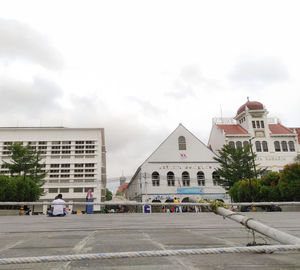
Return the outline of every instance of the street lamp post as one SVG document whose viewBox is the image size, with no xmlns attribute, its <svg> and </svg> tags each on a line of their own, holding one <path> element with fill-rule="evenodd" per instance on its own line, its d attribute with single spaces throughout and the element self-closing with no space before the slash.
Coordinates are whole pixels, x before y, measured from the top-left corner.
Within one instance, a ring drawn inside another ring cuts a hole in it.
<svg viewBox="0 0 300 270">
<path fill-rule="evenodd" d="M 252 157 L 253 165 L 255 176 L 256 178 L 257 176 L 256 167 L 255 163 L 253 150 L 252 147 L 252 140 L 256 137 L 253 137 L 249 139 L 250 144 L 250 148 Z"/>
<path fill-rule="evenodd" d="M 256 137 L 253 137 L 249 139 L 250 145 L 251 154 L 252 158 L 253 166 L 254 170 L 255 178 L 257 178 L 256 166 L 255 164 L 254 155 L 252 147 L 252 140 Z M 251 176 L 249 180 L 250 190 L 250 195 L 251 201 L 253 201 L 252 190 Z"/>
</svg>

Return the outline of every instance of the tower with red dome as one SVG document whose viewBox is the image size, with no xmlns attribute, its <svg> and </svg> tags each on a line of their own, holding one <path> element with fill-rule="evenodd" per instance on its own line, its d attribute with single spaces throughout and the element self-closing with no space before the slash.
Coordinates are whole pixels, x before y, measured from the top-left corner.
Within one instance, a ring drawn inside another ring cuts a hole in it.
<svg viewBox="0 0 300 270">
<path fill-rule="evenodd" d="M 251 142 L 253 149 L 257 156 L 256 162 L 260 168 L 267 168 L 268 171 L 281 171 L 286 164 L 294 162 L 295 158 L 300 150 L 298 140 L 298 135 L 295 130 L 285 127 L 278 118 L 268 118 L 268 112 L 264 105 L 258 101 L 251 101 L 247 97 L 247 102 L 240 106 L 233 118 L 214 118 L 212 128 L 209 139 L 208 145 L 216 154 L 222 148 L 224 144 L 229 144 L 235 147 L 241 147 Z"/>
</svg>

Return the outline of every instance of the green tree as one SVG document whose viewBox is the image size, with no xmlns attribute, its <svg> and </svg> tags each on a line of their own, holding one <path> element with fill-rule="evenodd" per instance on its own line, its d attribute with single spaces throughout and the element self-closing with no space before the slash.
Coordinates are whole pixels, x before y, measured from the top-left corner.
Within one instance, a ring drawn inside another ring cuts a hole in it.
<svg viewBox="0 0 300 270">
<path fill-rule="evenodd" d="M 300 199 L 300 163 L 296 163 L 290 164 L 285 166 L 280 179 L 279 182 L 279 189 L 283 200 L 290 201 L 299 201 Z"/>
<path fill-rule="evenodd" d="M 237 181 L 244 179 L 248 179 L 255 178 L 260 175 L 266 170 L 256 168 L 256 174 L 254 168 L 256 167 L 255 163 L 255 159 L 256 155 L 251 153 L 250 148 L 250 143 L 244 147 L 238 147 L 236 148 L 226 143 L 219 152 L 220 156 L 214 159 L 220 163 L 220 167 L 216 171 L 219 177 L 216 181 L 228 191 Z"/>
<path fill-rule="evenodd" d="M 24 182 L 27 176 L 28 176 L 37 183 L 40 183 L 42 179 L 44 179 L 47 173 L 41 170 L 44 165 L 42 163 L 42 159 L 39 151 L 32 149 L 32 147 L 28 145 L 24 146 L 20 143 L 14 143 L 7 148 L 11 153 L 10 160 L 9 162 L 3 161 L 4 165 L 9 169 L 11 176 L 22 175 Z"/>
<path fill-rule="evenodd" d="M 26 181 L 24 181 L 23 176 L 9 177 L 4 175 L 0 175 L 0 201 L 35 201 L 39 199 L 39 198 L 42 194 L 40 187 L 41 186 L 32 179 L 28 177 L 27 176 Z"/>
<path fill-rule="evenodd" d="M 250 179 L 246 179 L 235 182 L 233 186 L 229 189 L 229 194 L 234 202 L 245 202 L 260 201 L 260 195 L 261 183 L 260 179 L 254 178 Z"/>
<path fill-rule="evenodd" d="M 106 201 L 108 201 L 112 200 L 112 192 L 108 189 L 106 187 Z"/>
<path fill-rule="evenodd" d="M 269 172 L 267 175 L 262 177 L 260 181 L 261 182 L 260 195 L 260 200 L 263 201 L 280 201 L 282 200 L 278 184 L 281 176 L 281 174 L 277 172 Z"/>
</svg>

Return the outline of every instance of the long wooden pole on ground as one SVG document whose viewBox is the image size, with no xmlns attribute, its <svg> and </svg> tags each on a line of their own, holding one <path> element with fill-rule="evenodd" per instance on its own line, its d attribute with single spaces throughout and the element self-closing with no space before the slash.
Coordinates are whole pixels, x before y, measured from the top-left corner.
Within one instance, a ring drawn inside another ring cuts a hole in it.
<svg viewBox="0 0 300 270">
<path fill-rule="evenodd" d="M 300 245 L 300 238 L 298 238 L 294 236 L 278 230 L 261 223 L 261 222 L 255 220 L 251 218 L 249 218 L 245 216 L 240 213 L 231 211 L 222 207 L 217 207 L 216 212 L 217 214 L 221 215 L 226 218 L 230 219 L 239 223 L 247 227 L 248 228 L 260 233 L 270 238 L 283 244 L 289 244 Z"/>
</svg>

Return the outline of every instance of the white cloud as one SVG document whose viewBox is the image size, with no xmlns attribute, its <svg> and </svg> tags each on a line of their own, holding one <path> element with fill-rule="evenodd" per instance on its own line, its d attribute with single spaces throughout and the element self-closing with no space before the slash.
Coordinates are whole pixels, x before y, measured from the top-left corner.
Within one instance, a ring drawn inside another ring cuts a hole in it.
<svg viewBox="0 0 300 270">
<path fill-rule="evenodd" d="M 63 93 L 62 89 L 55 83 L 40 77 L 34 77 L 31 82 L 26 82 L 19 80 L 14 80 L 10 78 L 0 78 L 0 93 L 1 97 L 0 102 L 0 111 L 2 115 L 6 115 L 13 119 L 17 118 L 21 115 L 27 115 L 27 118 L 35 117 L 43 112 L 48 112 L 60 110 L 57 100 L 60 97 L 62 97 Z"/>
<path fill-rule="evenodd" d="M 49 43 L 45 37 L 34 29 L 27 25 L 16 20 L 9 20 L 0 18 L 0 58 L 3 58 L 7 61 L 26 60 L 42 66 L 46 68 L 55 69 L 60 69 L 62 66 L 62 57 Z"/>
<path fill-rule="evenodd" d="M 232 117 L 248 96 L 265 104 L 270 113 L 295 126 L 300 125 L 298 118 L 299 113 L 300 81 L 298 74 L 300 69 L 300 40 L 296 34 L 300 19 L 298 12 L 298 4 L 295 0 L 288 3 L 277 1 L 270 2 L 254 0 L 244 2 L 238 1 L 151 1 L 145 2 L 132 0 L 126 1 L 72 1 L 72 8 L 68 1 L 28 1 L 5 0 L 1 3 L 0 18 L 0 108 L 2 124 L 13 125 L 17 122 L 84 127 L 104 127 L 106 132 L 108 177 L 132 173 L 147 157 L 181 122 L 205 143 L 210 131 L 212 118 L 221 114 L 225 117 Z"/>
<path fill-rule="evenodd" d="M 248 59 L 243 59 L 238 62 L 233 69 L 233 70 L 229 77 L 232 81 L 247 86 L 256 87 L 261 87 L 272 84 L 285 81 L 289 79 L 289 74 L 287 68 L 279 59 L 274 58 L 270 58 L 256 59 L 250 58 Z"/>
</svg>

